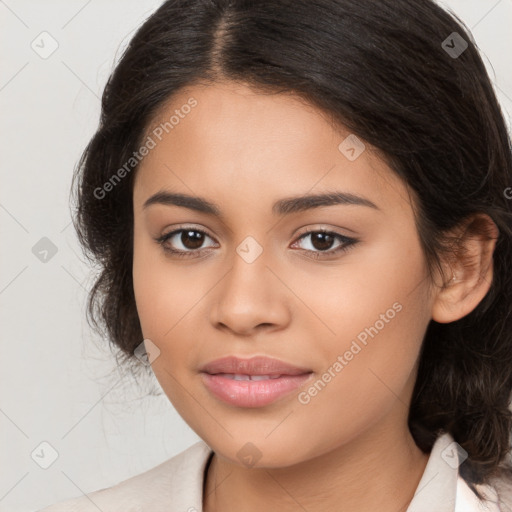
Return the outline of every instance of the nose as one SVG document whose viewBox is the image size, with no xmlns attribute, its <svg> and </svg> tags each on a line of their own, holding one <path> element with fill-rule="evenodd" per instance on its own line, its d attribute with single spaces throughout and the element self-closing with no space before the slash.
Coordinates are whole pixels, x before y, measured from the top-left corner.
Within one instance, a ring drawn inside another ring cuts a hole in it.
<svg viewBox="0 0 512 512">
<path fill-rule="evenodd" d="M 215 293 L 211 296 L 212 303 L 210 321 L 215 328 L 246 336 L 255 334 L 258 330 L 277 330 L 286 327 L 290 320 L 290 307 L 291 293 L 279 275 L 279 271 L 269 266 L 270 262 L 265 249 L 260 256 L 250 263 L 238 254 L 232 257 L 232 267 L 215 288 Z"/>
</svg>

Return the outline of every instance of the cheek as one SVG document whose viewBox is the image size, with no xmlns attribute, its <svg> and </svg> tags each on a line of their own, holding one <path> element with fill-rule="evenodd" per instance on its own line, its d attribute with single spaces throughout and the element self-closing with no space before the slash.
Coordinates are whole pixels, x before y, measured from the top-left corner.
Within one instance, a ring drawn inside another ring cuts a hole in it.
<svg viewBox="0 0 512 512">
<path fill-rule="evenodd" d="M 193 354 L 190 347 L 197 347 L 190 333 L 195 331 L 189 322 L 194 307 L 200 298 L 201 290 L 187 278 L 185 273 L 179 271 L 179 266 L 171 265 L 164 255 L 142 243 L 138 245 L 136 240 L 134 249 L 133 276 L 134 291 L 137 310 L 144 338 L 149 339 L 157 346 L 160 352 L 157 358 L 151 364 L 153 372 L 166 395 L 185 421 L 190 422 L 194 420 L 188 416 L 190 407 L 187 403 L 187 394 L 183 392 L 186 379 L 185 372 L 190 367 Z"/>
<path fill-rule="evenodd" d="M 172 263 L 162 248 L 145 233 L 138 234 L 136 229 L 134 236 L 133 282 L 136 305 L 144 336 L 149 338 L 162 339 L 172 335 L 173 330 L 181 318 L 185 317 L 204 292 L 199 279 L 190 280 L 190 272 L 185 272 L 176 260 Z"/>
<path fill-rule="evenodd" d="M 358 338 L 363 342 L 377 331 L 376 338 L 381 339 L 393 333 L 391 343 L 404 339 L 406 344 L 412 332 L 422 331 L 422 324 L 428 323 L 430 310 L 426 287 L 426 262 L 413 226 L 396 236 L 387 233 L 373 239 L 371 243 L 361 245 L 345 255 L 336 266 L 319 266 L 307 272 L 300 272 L 300 279 L 290 274 L 285 278 L 294 283 L 293 290 L 305 303 L 313 314 L 303 315 L 301 320 L 310 324 L 302 326 L 306 329 L 315 329 L 325 342 L 316 344 L 315 349 L 319 355 L 332 357 L 332 353 L 342 353 L 350 348 L 351 341 Z"/>
<path fill-rule="evenodd" d="M 386 417 L 394 417 L 396 423 L 407 417 L 410 397 L 414 383 L 416 366 L 425 329 L 428 324 L 428 314 L 421 318 L 422 291 L 418 289 L 408 297 L 391 304 L 384 299 L 382 307 L 369 311 L 361 307 L 359 313 L 339 321 L 335 326 L 337 337 L 331 341 L 329 336 L 323 336 L 324 365 L 314 382 L 297 397 L 297 404 L 294 408 L 294 425 L 290 422 L 286 435 L 316 440 L 305 448 L 309 453 L 305 457 L 330 451 L 333 445 L 344 444 L 370 430 Z"/>
<path fill-rule="evenodd" d="M 177 384 L 169 374 L 181 380 L 190 369 L 197 367 L 197 354 L 201 352 L 201 347 L 206 343 L 207 335 L 205 331 L 206 322 L 197 322 L 198 318 L 207 319 L 206 302 L 208 293 L 219 279 L 218 273 L 211 270 L 206 262 L 200 265 L 197 270 L 186 269 L 175 260 L 171 262 L 164 252 L 154 241 L 135 236 L 133 267 L 133 283 L 136 306 L 144 338 L 151 340 L 160 349 L 160 356 L 152 364 L 153 371 L 168 395 L 180 395 L 180 390 L 175 388 Z"/>
<path fill-rule="evenodd" d="M 412 235 L 409 239 L 384 241 L 348 257 L 335 275 L 331 275 L 329 281 L 302 276 L 297 294 L 308 298 L 307 304 L 318 316 L 309 315 L 309 326 L 305 324 L 301 327 L 317 332 L 317 343 L 314 348 L 315 357 L 324 363 L 319 382 L 307 389 L 301 400 L 307 416 L 324 419 L 319 421 L 333 438 L 345 437 L 364 429 L 386 413 L 396 402 L 398 396 L 406 408 L 414 370 L 430 315 L 425 262 L 421 248 Z M 315 427 L 304 422 L 303 428 L 310 429 L 313 436 Z"/>
<path fill-rule="evenodd" d="M 303 428 L 310 430 L 309 435 L 315 435 L 315 430 L 321 428 L 325 436 L 326 449 L 331 439 L 341 439 L 345 441 L 365 431 L 380 420 L 395 407 L 406 413 L 415 377 L 415 370 L 424 333 L 428 320 L 427 316 L 423 319 L 418 317 L 418 306 L 421 301 L 419 290 L 414 296 L 395 304 L 388 309 L 377 309 L 369 321 L 361 323 L 361 328 L 351 329 L 353 336 L 338 338 L 336 343 L 330 343 L 330 356 L 324 372 L 312 387 L 306 389 L 306 394 L 301 397 L 302 406 L 308 410 L 304 417 L 323 418 L 313 426 L 303 421 Z"/>
</svg>

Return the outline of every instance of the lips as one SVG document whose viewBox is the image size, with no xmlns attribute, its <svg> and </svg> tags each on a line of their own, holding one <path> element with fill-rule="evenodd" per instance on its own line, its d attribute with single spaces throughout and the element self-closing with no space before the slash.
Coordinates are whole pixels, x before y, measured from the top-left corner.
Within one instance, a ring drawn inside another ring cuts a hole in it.
<svg viewBox="0 0 512 512">
<path fill-rule="evenodd" d="M 227 357 L 210 362 L 201 369 L 201 377 L 206 388 L 218 399 L 225 403 L 239 407 L 253 408 L 266 406 L 287 395 L 311 380 L 313 372 L 306 368 L 291 365 L 276 359 L 261 356 L 257 356 L 250 359 L 242 359 L 234 357 Z"/>
<path fill-rule="evenodd" d="M 243 359 L 232 356 L 218 359 L 204 365 L 201 369 L 201 371 L 212 375 L 217 374 L 237 375 L 258 376 L 267 376 L 272 377 L 286 375 L 300 375 L 310 373 L 311 369 L 295 366 L 284 362 L 280 360 L 263 356 L 256 356 L 249 359 Z"/>
</svg>

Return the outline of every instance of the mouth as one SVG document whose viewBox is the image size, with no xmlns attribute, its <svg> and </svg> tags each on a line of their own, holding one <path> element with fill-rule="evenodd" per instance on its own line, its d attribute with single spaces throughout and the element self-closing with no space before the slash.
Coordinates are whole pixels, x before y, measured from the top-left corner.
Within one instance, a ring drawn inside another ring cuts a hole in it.
<svg viewBox="0 0 512 512">
<path fill-rule="evenodd" d="M 260 381 L 270 379 L 276 379 L 281 377 L 282 375 L 259 375 L 237 374 L 231 374 L 219 373 L 218 375 L 222 376 L 222 377 L 231 379 L 239 381 L 245 381 L 249 380 L 254 381 Z"/>
<path fill-rule="evenodd" d="M 242 375 L 255 376 L 264 376 L 273 377 L 285 375 L 299 375 L 312 372 L 311 369 L 290 364 L 278 359 L 265 356 L 255 356 L 248 359 L 234 356 L 223 357 L 210 362 L 203 366 L 200 371 L 210 374 Z"/>
<path fill-rule="evenodd" d="M 291 393 L 311 379 L 313 372 L 309 369 L 289 364 L 273 358 L 259 356 L 248 359 L 243 359 L 235 357 L 229 357 L 216 360 L 205 365 L 201 370 L 201 376 L 205 386 L 213 396 L 225 403 L 239 407 L 253 408 L 268 405 Z"/>
</svg>

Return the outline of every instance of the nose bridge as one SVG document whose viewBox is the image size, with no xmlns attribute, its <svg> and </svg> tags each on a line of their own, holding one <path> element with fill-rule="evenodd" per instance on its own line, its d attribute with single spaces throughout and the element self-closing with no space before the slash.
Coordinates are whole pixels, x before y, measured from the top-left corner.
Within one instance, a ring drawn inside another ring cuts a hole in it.
<svg viewBox="0 0 512 512">
<path fill-rule="evenodd" d="M 235 248 L 231 260 L 232 265 L 229 271 L 222 280 L 216 294 L 212 320 L 216 324 L 222 323 L 235 331 L 247 331 L 262 323 L 269 324 L 281 324 L 286 321 L 288 314 L 288 309 L 286 304 L 285 289 L 279 281 L 267 267 L 271 265 L 272 256 L 269 248 L 264 247 L 253 235 L 247 235 Z"/>
<path fill-rule="evenodd" d="M 234 294 L 239 300 L 248 298 L 254 300 L 259 300 L 258 298 L 271 293 L 271 284 L 268 279 L 269 270 L 267 266 L 270 262 L 270 255 L 268 247 L 264 247 L 263 242 L 261 243 L 252 235 L 247 235 L 234 249 L 234 253 L 231 259 L 231 269 L 226 280 L 224 288 L 224 293 Z"/>
</svg>

